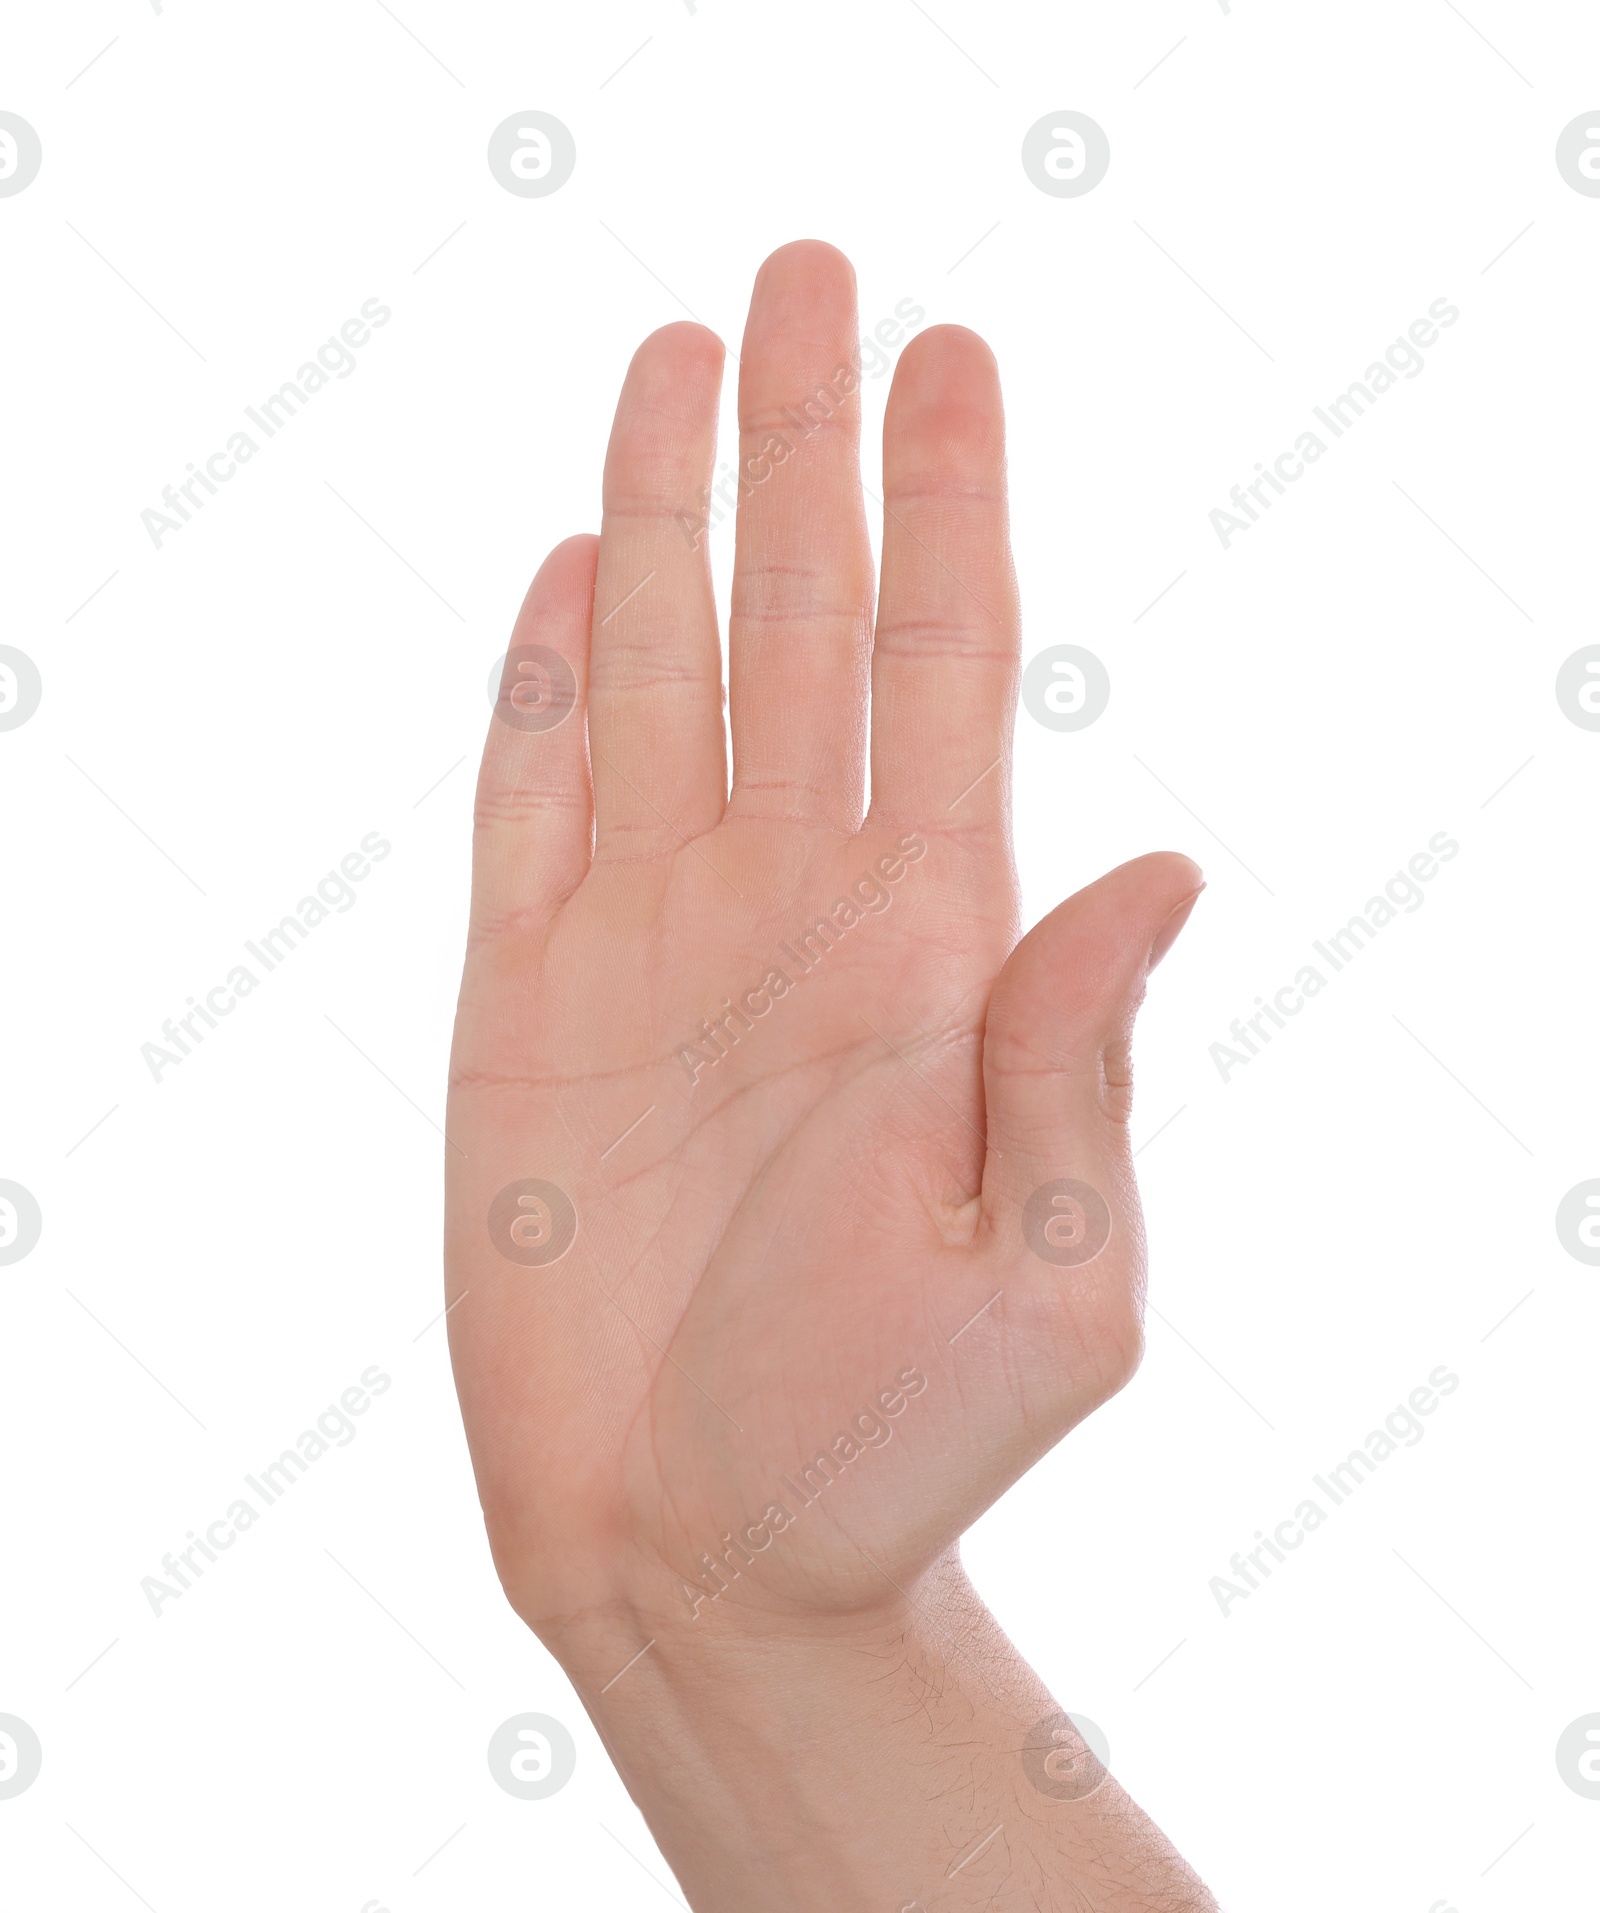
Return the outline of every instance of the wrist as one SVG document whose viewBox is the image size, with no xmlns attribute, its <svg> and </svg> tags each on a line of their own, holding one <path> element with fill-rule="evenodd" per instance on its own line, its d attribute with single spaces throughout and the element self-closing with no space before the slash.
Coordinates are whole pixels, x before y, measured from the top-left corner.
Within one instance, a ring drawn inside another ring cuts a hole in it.
<svg viewBox="0 0 1600 1913">
<path fill-rule="evenodd" d="M 847 1614 L 775 1615 L 717 1604 L 695 1614 L 628 1609 L 625 1624 L 641 1631 L 620 1639 L 621 1613 L 591 1616 L 550 1643 L 575 1683 L 619 1771 L 694 1907 L 704 1913 L 745 1913 L 757 1903 L 830 1913 L 858 1907 L 891 1913 L 914 1902 L 929 1907 L 958 1848 L 930 1856 L 925 1825 L 931 1804 L 955 1785 L 964 1796 L 937 1809 L 956 1839 L 976 1840 L 997 1821 L 1009 1781 L 1010 1751 L 1050 1701 L 1004 1641 L 952 1558 L 909 1591 L 913 1606 L 892 1589 L 881 1608 Z M 974 1745 L 974 1694 L 982 1695 L 982 1741 L 999 1743 L 994 1757 Z"/>
<path fill-rule="evenodd" d="M 1069 1748 L 1039 1730 L 1066 1718 L 978 1599 L 954 1554 L 877 1610 L 794 1619 L 718 1605 L 694 1619 L 630 1610 L 627 1624 L 657 1629 L 619 1638 L 620 1615 L 592 1615 L 555 1645 L 618 1768 L 697 1913 L 746 1913 L 755 1904 L 782 1906 L 786 1913 L 898 1913 L 909 1907 L 944 1913 L 990 1905 L 1006 1885 L 1024 1903 L 1053 1904 L 1063 1881 L 1082 1876 L 1118 1886 L 1101 1904 L 1130 1913 L 1158 1889 L 1174 1909 L 1211 1908 L 1208 1896 L 1068 1726 Z M 1039 1785 L 1047 1751 L 1070 1760 L 1078 1786 Z"/>
</svg>

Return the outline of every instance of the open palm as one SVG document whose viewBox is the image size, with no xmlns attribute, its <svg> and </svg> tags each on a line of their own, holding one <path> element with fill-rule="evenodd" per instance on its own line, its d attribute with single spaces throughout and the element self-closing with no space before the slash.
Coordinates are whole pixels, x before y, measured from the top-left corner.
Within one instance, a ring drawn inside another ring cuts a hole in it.
<svg viewBox="0 0 1600 1913">
<path fill-rule="evenodd" d="M 1118 869 L 1060 907 L 1021 941 L 1009 826 L 1009 761 L 1020 635 L 1006 524 L 1002 415 L 992 355 L 961 328 L 928 329 L 902 353 L 885 418 L 882 583 L 876 594 L 858 470 L 855 286 L 842 255 L 810 241 L 777 252 L 758 276 L 741 358 L 737 550 L 729 638 L 733 782 L 726 775 L 720 647 L 706 545 L 722 346 L 701 326 L 672 325 L 646 339 L 627 374 L 606 463 L 602 536 L 570 538 L 546 559 L 519 617 L 479 784 L 472 923 L 450 1079 L 447 1275 L 453 1360 L 491 1541 L 512 1603 L 541 1632 L 601 1609 L 645 1614 L 651 1626 L 733 1610 L 822 1616 L 900 1602 L 998 1493 L 1131 1375 L 1139 1350 L 1144 1250 L 1126 1138 L 1129 1033 L 1148 970 L 1180 925 L 1201 880 L 1185 857 L 1155 854 Z"/>
</svg>

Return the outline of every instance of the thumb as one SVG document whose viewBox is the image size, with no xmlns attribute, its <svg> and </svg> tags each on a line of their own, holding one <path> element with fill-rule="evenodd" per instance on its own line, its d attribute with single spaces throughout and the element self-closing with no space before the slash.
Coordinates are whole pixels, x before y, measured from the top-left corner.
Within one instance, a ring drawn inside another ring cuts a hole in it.
<svg viewBox="0 0 1600 1913">
<path fill-rule="evenodd" d="M 1016 946 L 991 991 L 983 1042 L 987 1144 L 980 1216 L 957 1315 L 970 1318 L 948 1339 L 950 1361 L 960 1368 L 970 1509 L 978 1512 L 1078 1422 L 1124 1385 L 1137 1366 L 1142 1343 L 1144 1243 L 1126 1127 L 1131 1097 L 1130 1038 L 1148 974 L 1176 936 L 1204 884 L 1198 867 L 1183 856 L 1164 852 L 1126 863 L 1059 906 Z"/>
<path fill-rule="evenodd" d="M 1205 882 L 1197 864 L 1177 853 L 1153 853 L 1120 866 L 1062 903 L 1023 938 L 1004 966 L 991 994 L 986 1021 L 984 1056 L 985 1100 L 995 1194 L 1026 1196 L 1043 1176 L 1069 1174 L 1070 1165 L 1104 1146 L 1123 1143 L 1131 1104 L 1131 1031 L 1148 976 L 1182 928 Z M 986 1207 L 991 1177 L 985 1176 Z"/>
<path fill-rule="evenodd" d="M 1060 905 L 1022 940 L 1002 970 L 990 1000 L 985 1033 L 984 1068 L 988 1142 L 981 1227 L 990 1266 L 1031 1299 L 1045 1345 L 1067 1335 L 1072 1356 L 1050 1366 L 1075 1402 L 1072 1420 L 1122 1385 L 1137 1365 L 1144 1280 L 1144 1236 L 1126 1131 L 1132 1101 L 1131 1034 L 1148 975 L 1180 931 L 1204 885 L 1199 867 L 1181 855 L 1160 852 L 1124 864 Z"/>
</svg>

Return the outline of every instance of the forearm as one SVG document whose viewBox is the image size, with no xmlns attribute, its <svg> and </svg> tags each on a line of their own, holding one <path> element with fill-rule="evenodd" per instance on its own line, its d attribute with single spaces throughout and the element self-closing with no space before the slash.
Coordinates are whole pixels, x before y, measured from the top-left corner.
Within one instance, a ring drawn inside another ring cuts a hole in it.
<svg viewBox="0 0 1600 1913">
<path fill-rule="evenodd" d="M 709 1609 L 696 1620 L 646 1616 L 655 1645 L 601 1693 L 632 1652 L 616 1621 L 596 1621 L 555 1643 L 619 1769 L 697 1913 L 905 1913 L 964 1913 L 964 1909 L 1095 1909 L 1095 1913 L 1214 1913 L 1215 1902 L 1157 1829 L 1072 1736 L 1052 1745 L 1048 1726 L 1059 1708 L 977 1598 L 953 1557 L 892 1613 L 800 1624 Z"/>
</svg>

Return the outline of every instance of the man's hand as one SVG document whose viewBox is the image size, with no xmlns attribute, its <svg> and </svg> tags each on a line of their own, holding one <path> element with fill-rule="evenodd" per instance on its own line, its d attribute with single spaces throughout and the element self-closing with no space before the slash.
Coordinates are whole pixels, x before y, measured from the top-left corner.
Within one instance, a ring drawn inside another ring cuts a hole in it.
<svg viewBox="0 0 1600 1913">
<path fill-rule="evenodd" d="M 602 536 L 569 538 L 543 564 L 520 613 L 479 781 L 471 931 L 451 1068 L 447 1248 L 450 1343 L 490 1539 L 510 1601 L 567 1666 L 699 1907 L 750 1906 L 739 1863 L 646 1768 L 702 1758 L 726 1812 L 768 1816 L 743 1700 L 801 1718 L 824 1689 L 869 1738 L 873 1669 L 922 1693 L 935 1666 L 975 1655 L 1002 1789 L 1047 1701 L 965 1589 L 954 1553 L 960 1533 L 1022 1472 L 1130 1377 L 1139 1357 L 1144 1251 L 1127 1138 L 1130 1029 L 1146 980 L 1201 887 L 1189 860 L 1163 853 L 1120 867 L 1062 905 L 1020 941 L 1008 804 L 1020 623 L 1007 534 L 1001 402 L 993 356 L 972 333 L 935 326 L 904 348 L 885 417 L 882 580 L 876 593 L 858 470 L 859 383 L 853 275 L 838 252 L 804 242 L 775 253 L 757 278 L 740 364 L 737 541 L 729 640 L 730 795 L 708 521 L 723 348 L 699 325 L 671 325 L 646 339 L 627 374 L 606 459 Z M 814 1904 L 899 1907 L 944 1875 L 916 1814 L 880 1882 L 837 1855 Z M 917 1766 L 899 1707 L 879 1754 Z M 813 1905 L 794 1881 L 771 1904 Z M 984 1861 L 945 1894 L 996 1876 Z"/>
</svg>

